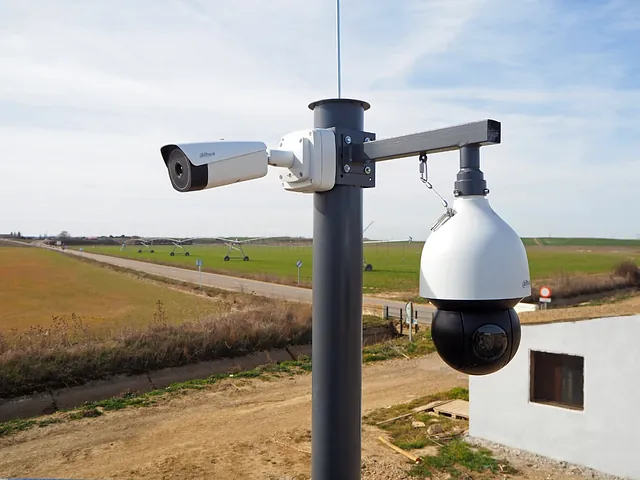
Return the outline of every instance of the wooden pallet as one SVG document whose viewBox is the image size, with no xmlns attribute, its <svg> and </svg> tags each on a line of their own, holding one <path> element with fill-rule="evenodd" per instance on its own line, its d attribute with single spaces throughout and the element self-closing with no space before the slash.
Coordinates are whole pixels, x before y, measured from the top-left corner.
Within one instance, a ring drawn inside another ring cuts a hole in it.
<svg viewBox="0 0 640 480">
<path fill-rule="evenodd" d="M 435 407 L 433 410 L 436 414 L 440 415 L 447 416 L 454 419 L 462 419 L 469 420 L 469 402 L 462 400 L 452 400 L 454 401 L 447 402 Z"/>
</svg>

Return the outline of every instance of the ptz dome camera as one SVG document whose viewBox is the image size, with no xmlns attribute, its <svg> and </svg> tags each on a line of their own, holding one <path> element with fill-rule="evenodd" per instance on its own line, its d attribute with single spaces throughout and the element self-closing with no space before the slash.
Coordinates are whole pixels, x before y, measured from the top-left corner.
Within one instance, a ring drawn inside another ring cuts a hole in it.
<svg viewBox="0 0 640 480">
<path fill-rule="evenodd" d="M 455 213 L 437 227 L 428 237 L 423 248 L 420 265 L 420 296 L 429 300 L 436 308 L 431 327 L 434 344 L 441 358 L 452 368 L 471 375 L 483 375 L 496 372 L 508 364 L 518 350 L 521 332 L 519 318 L 513 307 L 531 293 L 528 261 L 526 251 L 520 237 L 492 208 L 484 193 L 471 195 L 460 195 L 454 201 L 452 209 Z"/>
</svg>

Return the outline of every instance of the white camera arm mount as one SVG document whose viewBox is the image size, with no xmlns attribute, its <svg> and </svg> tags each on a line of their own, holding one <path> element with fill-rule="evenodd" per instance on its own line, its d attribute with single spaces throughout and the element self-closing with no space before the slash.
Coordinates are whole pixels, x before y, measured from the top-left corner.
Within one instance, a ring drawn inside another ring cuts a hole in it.
<svg viewBox="0 0 640 480">
<path fill-rule="evenodd" d="M 332 129 L 316 128 L 291 132 L 282 137 L 277 149 L 268 149 L 268 165 L 282 169 L 279 179 L 286 190 L 303 193 L 321 192 L 330 190 L 335 186 L 336 170 L 336 148 L 335 135 Z"/>
</svg>

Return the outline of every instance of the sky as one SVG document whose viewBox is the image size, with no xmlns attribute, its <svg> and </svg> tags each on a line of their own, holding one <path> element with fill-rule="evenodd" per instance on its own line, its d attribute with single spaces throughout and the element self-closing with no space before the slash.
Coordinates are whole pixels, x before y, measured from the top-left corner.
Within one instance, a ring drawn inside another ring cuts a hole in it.
<svg viewBox="0 0 640 480">
<path fill-rule="evenodd" d="M 337 97 L 336 0 L 135 0 L 0 0 L 0 137 L 3 159 L 0 177 L 0 232 L 21 231 L 23 235 L 56 234 L 65 229 L 73 235 L 228 236 L 312 235 L 313 195 L 284 191 L 273 168 L 265 178 L 187 194 L 173 191 L 159 149 L 168 143 L 225 140 L 263 141 L 273 149 L 284 134 L 313 126 L 312 101 Z M 502 144 L 481 148 L 481 167 L 488 183 L 490 205 L 523 237 L 554 236 L 640 238 L 640 3 L 636 0 L 341 0 L 342 96 L 370 102 L 364 126 L 379 139 L 491 118 L 502 122 Z M 417 157 L 379 163 L 375 188 L 364 191 L 364 225 L 374 221 L 366 236 L 379 239 L 424 239 L 444 209 L 438 198 L 421 183 Z M 459 164 L 457 152 L 429 156 L 428 173 L 435 190 L 450 201 Z"/>
</svg>

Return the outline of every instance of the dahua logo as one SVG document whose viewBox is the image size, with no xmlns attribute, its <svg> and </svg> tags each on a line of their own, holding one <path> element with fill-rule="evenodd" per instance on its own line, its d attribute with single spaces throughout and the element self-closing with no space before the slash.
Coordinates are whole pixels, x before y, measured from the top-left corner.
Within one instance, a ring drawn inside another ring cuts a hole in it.
<svg viewBox="0 0 640 480">
<path fill-rule="evenodd" d="M 522 288 L 527 288 L 525 287 L 530 286 L 530 281 L 528 280 L 524 280 L 522 283 Z"/>
<path fill-rule="evenodd" d="M 201 152 L 199 156 L 201 158 L 206 157 L 215 156 L 215 152 Z"/>
</svg>

